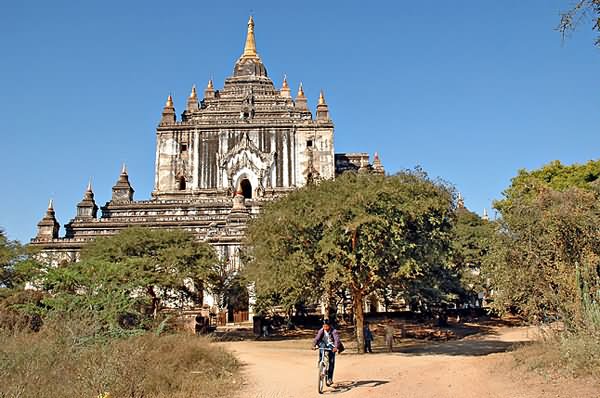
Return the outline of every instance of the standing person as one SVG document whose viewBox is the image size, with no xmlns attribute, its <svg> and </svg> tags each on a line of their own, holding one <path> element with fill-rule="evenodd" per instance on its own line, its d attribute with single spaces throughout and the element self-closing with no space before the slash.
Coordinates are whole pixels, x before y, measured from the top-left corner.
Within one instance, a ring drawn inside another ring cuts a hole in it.
<svg viewBox="0 0 600 398">
<path fill-rule="evenodd" d="M 323 348 L 329 348 L 333 350 L 329 355 L 329 362 L 327 379 L 326 383 L 330 387 L 333 383 L 333 378 L 335 362 L 335 353 L 342 350 L 342 344 L 337 330 L 331 325 L 329 319 L 324 319 L 322 328 L 318 331 L 314 340 L 313 341 L 313 345 L 314 349 Z M 319 362 L 323 354 L 320 350 L 319 357 Z"/>
<path fill-rule="evenodd" d="M 364 352 L 366 353 L 370 353 L 374 352 L 372 350 L 371 343 L 373 340 L 373 335 L 369 327 L 369 322 L 365 322 L 364 331 L 364 337 L 365 345 Z"/>
<path fill-rule="evenodd" d="M 393 345 L 394 331 L 393 320 L 389 319 L 386 326 L 385 327 L 385 344 L 389 353 L 393 351 Z"/>
</svg>

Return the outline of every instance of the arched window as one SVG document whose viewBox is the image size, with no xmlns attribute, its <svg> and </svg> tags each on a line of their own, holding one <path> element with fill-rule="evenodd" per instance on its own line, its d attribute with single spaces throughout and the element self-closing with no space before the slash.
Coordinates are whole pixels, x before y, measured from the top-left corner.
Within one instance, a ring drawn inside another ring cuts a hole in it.
<svg viewBox="0 0 600 398">
<path fill-rule="evenodd" d="M 252 186 L 249 180 L 250 179 L 244 178 L 240 183 L 242 191 L 243 196 L 247 199 L 251 199 L 252 197 Z"/>
</svg>

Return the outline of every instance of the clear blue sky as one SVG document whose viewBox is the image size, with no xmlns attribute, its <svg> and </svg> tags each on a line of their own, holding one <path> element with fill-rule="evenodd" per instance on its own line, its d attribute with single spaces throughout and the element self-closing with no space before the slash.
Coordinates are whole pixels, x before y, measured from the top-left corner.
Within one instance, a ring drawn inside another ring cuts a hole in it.
<svg viewBox="0 0 600 398">
<path fill-rule="evenodd" d="M 452 182 L 463 194 L 468 207 L 479 213 L 499 197 L 519 168 L 536 168 L 554 159 L 569 163 L 600 158 L 600 51 L 594 47 L 590 24 L 584 26 L 564 44 L 554 28 L 570 0 L 422 1 L 251 1 L 19 1 L 3 1 L 0 7 L 0 112 L 2 132 L 0 146 L 0 224 L 11 238 L 26 242 L 35 235 L 37 221 L 43 216 L 49 198 L 53 198 L 60 224 L 69 222 L 91 176 L 98 205 L 107 202 L 123 161 L 127 163 L 136 199 L 149 199 L 153 186 L 155 128 L 167 95 L 173 92 L 177 114 L 183 111 L 192 83 L 202 89 L 211 76 L 219 89 L 242 51 L 249 12 L 255 16 L 257 49 L 278 87 L 285 72 L 294 92 L 302 80 L 311 107 L 315 108 L 319 90 L 323 88 L 335 125 L 335 151 L 379 151 L 388 173 L 420 165 L 430 174 Z"/>
</svg>

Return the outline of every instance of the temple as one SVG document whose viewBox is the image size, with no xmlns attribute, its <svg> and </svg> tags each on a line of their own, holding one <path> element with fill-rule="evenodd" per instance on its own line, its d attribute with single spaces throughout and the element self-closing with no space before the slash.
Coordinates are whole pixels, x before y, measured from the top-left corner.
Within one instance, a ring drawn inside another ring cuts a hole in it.
<svg viewBox="0 0 600 398">
<path fill-rule="evenodd" d="M 244 51 L 235 64 L 232 76 L 226 79 L 222 89 L 216 91 L 212 80 L 208 80 L 201 99 L 195 86 L 191 88 L 185 107 L 178 120 L 172 96 L 168 96 L 156 130 L 156 151 L 154 189 L 149 200 L 134 200 L 134 191 L 124 164 L 112 191 L 112 199 L 103 206 L 99 218 L 91 183 L 87 187 L 73 219 L 64 226 L 65 236 L 59 236 L 59 226 L 51 202 L 46 214 L 38 225 L 38 234 L 30 243 L 40 248 L 42 257 L 55 264 L 77 261 L 81 248 L 95 238 L 114 234 L 129 226 L 173 229 L 180 228 L 193 232 L 198 238 L 213 245 L 222 258 L 226 258 L 233 269 L 239 267 L 238 251 L 244 235 L 247 220 L 260 212 L 263 204 L 304 185 L 334 178 L 337 174 L 350 170 L 385 173 L 377 153 L 372 164 L 367 153 L 334 153 L 334 127 L 323 91 L 319 95 L 315 113 L 311 112 L 301 83 L 294 98 L 285 76 L 280 89 L 275 87 L 257 51 L 253 17 L 249 18 Z"/>
</svg>

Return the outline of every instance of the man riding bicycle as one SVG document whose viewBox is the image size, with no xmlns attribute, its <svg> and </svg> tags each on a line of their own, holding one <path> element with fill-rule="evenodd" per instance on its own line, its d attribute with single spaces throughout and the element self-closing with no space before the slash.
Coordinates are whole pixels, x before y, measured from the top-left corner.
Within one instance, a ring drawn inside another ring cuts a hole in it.
<svg viewBox="0 0 600 398">
<path fill-rule="evenodd" d="M 323 326 L 317 333 L 313 343 L 314 349 L 324 348 L 331 349 L 329 357 L 329 364 L 326 384 L 330 387 L 333 383 L 333 377 L 335 361 L 335 353 L 339 351 L 342 346 L 342 344 L 340 340 L 338 331 L 332 327 L 329 320 L 326 318 L 323 322 Z M 320 349 L 319 358 L 319 362 L 322 359 L 323 351 Z"/>
</svg>

